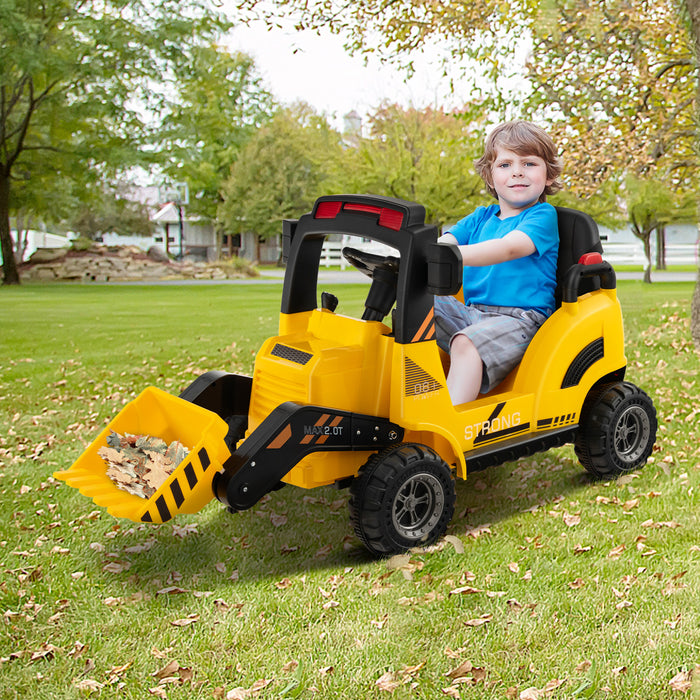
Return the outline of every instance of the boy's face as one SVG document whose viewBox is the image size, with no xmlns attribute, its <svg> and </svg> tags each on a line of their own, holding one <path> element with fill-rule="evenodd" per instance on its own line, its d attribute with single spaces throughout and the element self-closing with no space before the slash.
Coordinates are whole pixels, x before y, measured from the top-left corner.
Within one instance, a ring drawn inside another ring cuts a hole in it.
<svg viewBox="0 0 700 700">
<path fill-rule="evenodd" d="M 499 146 L 496 150 L 496 158 L 491 166 L 491 176 L 501 209 L 501 218 L 517 215 L 525 209 L 537 203 L 546 186 L 551 184 L 552 180 L 547 178 L 547 169 L 546 162 L 541 157 L 533 155 L 524 156 Z"/>
</svg>

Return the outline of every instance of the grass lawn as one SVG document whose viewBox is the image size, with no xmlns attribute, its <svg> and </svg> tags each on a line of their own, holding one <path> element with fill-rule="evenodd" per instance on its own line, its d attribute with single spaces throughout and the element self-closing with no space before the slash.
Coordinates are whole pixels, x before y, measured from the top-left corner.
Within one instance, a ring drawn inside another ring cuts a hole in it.
<svg viewBox="0 0 700 700">
<path fill-rule="evenodd" d="M 432 550 L 386 560 L 371 560 L 354 538 L 347 518 L 347 492 L 326 488 L 307 492 L 290 487 L 270 495 L 250 511 L 230 516 L 215 500 L 198 514 L 153 527 L 115 519 L 50 474 L 70 466 L 105 423 L 146 386 L 154 385 L 176 394 L 208 368 L 249 373 L 260 341 L 276 332 L 281 287 L 277 284 L 190 286 L 29 286 L 0 289 L 0 609 L 0 698 L 339 698 L 618 699 L 700 698 L 700 614 L 700 475 L 698 358 L 690 342 L 689 309 L 693 283 L 618 284 L 625 316 L 629 379 L 644 388 L 656 402 L 660 425 L 656 452 L 645 469 L 614 482 L 592 482 L 567 447 L 476 474 L 457 484 L 457 509 L 446 540 Z M 360 306 L 366 286 L 339 287 L 340 311 Z"/>
</svg>

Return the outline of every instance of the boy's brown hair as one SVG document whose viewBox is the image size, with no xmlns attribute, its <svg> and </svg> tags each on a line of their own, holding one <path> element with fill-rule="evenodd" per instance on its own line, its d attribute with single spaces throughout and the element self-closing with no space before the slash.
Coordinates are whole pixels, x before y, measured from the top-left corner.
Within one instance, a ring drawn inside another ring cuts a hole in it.
<svg viewBox="0 0 700 700">
<path fill-rule="evenodd" d="M 497 198 L 491 175 L 491 167 L 496 158 L 497 148 L 501 147 L 523 156 L 532 155 L 538 156 L 545 161 L 547 170 L 547 179 L 551 180 L 551 184 L 547 185 L 539 199 L 540 203 L 545 201 L 547 195 L 551 195 L 562 189 L 562 184 L 559 179 L 562 169 L 553 141 L 544 129 L 530 122 L 519 120 L 502 123 L 492 131 L 486 140 L 484 153 L 475 163 L 476 172 L 482 177 L 490 194 Z"/>
</svg>

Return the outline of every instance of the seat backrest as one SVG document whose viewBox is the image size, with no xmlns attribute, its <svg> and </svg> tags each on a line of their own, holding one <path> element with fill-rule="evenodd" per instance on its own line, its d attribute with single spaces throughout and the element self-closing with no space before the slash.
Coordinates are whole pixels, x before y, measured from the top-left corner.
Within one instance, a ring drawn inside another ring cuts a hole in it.
<svg viewBox="0 0 700 700">
<path fill-rule="evenodd" d="M 561 282 L 568 269 L 573 265 L 578 263 L 581 256 L 586 253 L 595 252 L 602 253 L 603 249 L 600 240 L 597 224 L 589 215 L 581 211 L 563 207 L 556 207 L 558 217 L 559 237 L 559 244 L 556 299 L 557 306 L 561 305 Z M 582 278 L 579 285 L 579 294 L 583 294 L 600 288 L 600 279 L 596 278 Z"/>
</svg>

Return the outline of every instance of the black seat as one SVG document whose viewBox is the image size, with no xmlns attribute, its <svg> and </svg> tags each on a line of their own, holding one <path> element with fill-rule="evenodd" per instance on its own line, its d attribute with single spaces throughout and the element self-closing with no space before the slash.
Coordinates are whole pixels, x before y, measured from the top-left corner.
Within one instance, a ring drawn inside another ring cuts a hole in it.
<svg viewBox="0 0 700 700">
<path fill-rule="evenodd" d="M 559 239 L 559 247 L 557 273 L 556 303 L 558 308 L 561 304 L 562 296 L 562 280 L 571 266 L 577 264 L 582 255 L 593 252 L 602 253 L 603 249 L 600 240 L 597 224 L 589 215 L 581 211 L 563 207 L 556 207 L 558 217 Z M 579 294 L 590 292 L 600 288 L 600 279 L 596 277 L 582 277 L 579 284 Z"/>
</svg>

